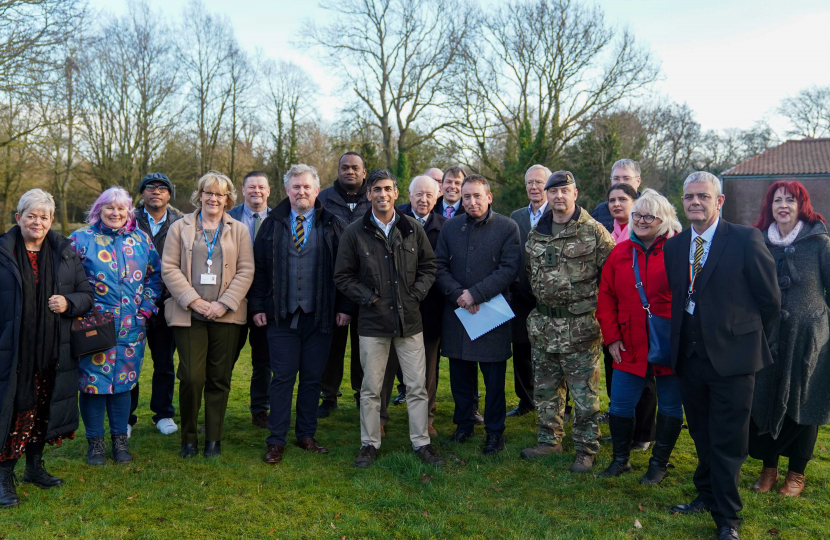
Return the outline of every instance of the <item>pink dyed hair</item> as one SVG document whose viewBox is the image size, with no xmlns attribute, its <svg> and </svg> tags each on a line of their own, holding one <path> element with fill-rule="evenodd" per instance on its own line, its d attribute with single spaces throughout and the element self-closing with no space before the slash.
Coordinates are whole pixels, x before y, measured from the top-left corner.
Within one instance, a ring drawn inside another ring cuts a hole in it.
<svg viewBox="0 0 830 540">
<path fill-rule="evenodd" d="M 90 225 L 94 225 L 100 221 L 100 216 L 101 210 L 104 205 L 112 204 L 123 205 L 129 207 L 126 227 L 127 233 L 132 231 L 136 228 L 135 213 L 132 199 L 129 194 L 125 189 L 116 186 L 107 189 L 98 197 L 89 210 L 87 217 L 87 221 Z"/>
</svg>

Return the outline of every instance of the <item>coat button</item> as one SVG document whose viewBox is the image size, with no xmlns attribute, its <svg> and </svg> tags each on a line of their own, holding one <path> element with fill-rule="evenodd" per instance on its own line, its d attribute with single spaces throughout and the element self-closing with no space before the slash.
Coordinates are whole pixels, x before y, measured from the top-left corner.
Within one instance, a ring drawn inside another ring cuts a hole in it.
<svg viewBox="0 0 830 540">
<path fill-rule="evenodd" d="M 471 270 L 472 269 L 468 268 L 467 267 L 466 272 L 470 273 L 468 272 L 471 272 Z"/>
<path fill-rule="evenodd" d="M 470 251 L 474 250 L 474 248 L 475 247 L 471 246 L 469 248 Z"/>
</svg>

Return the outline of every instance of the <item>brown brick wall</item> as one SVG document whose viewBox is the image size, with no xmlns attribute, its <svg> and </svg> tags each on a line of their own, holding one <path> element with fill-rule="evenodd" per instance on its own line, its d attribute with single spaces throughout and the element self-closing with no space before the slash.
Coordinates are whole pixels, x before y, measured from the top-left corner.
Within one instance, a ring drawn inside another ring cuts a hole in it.
<svg viewBox="0 0 830 540">
<path fill-rule="evenodd" d="M 797 180 L 803 184 L 809 193 L 814 210 L 822 214 L 825 218 L 830 219 L 830 174 L 823 177 L 815 176 L 807 178 L 784 177 L 760 180 L 746 178 L 740 179 L 724 179 L 724 193 L 726 198 L 723 210 L 723 217 L 730 222 L 747 225 L 752 225 L 758 218 L 765 194 L 771 184 L 779 180 Z"/>
</svg>

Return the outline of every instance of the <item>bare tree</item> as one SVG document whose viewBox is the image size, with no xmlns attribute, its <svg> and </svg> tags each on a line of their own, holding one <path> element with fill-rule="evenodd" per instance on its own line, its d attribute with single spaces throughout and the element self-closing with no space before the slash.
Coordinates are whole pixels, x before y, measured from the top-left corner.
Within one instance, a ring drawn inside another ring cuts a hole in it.
<svg viewBox="0 0 830 540">
<path fill-rule="evenodd" d="M 814 86 L 800 91 L 793 97 L 785 98 L 778 109 L 779 113 L 788 119 L 792 127 L 788 135 L 805 138 L 817 138 L 830 136 L 830 86 L 824 87 Z"/>
<path fill-rule="evenodd" d="M 525 170 L 534 162 L 555 166 L 561 161 L 564 149 L 599 116 L 610 112 L 626 100 L 634 99 L 658 77 L 658 70 L 648 51 L 637 44 L 634 36 L 628 29 L 617 29 L 607 24 L 601 9 L 573 0 L 517 0 L 501 6 L 483 15 L 477 39 L 471 40 L 463 63 L 465 74 L 455 95 L 455 110 L 458 116 L 458 132 L 467 146 L 470 165 L 500 183 L 521 181 Z"/>
<path fill-rule="evenodd" d="M 231 95 L 231 84 L 229 75 L 232 53 L 234 49 L 233 32 L 227 19 L 208 13 L 201 0 L 191 0 L 184 12 L 182 26 L 180 30 L 180 58 L 185 76 L 189 84 L 188 99 L 198 145 L 200 174 L 204 174 L 212 168 L 217 152 L 221 131 Z"/>
<path fill-rule="evenodd" d="M 429 140 L 452 123 L 439 109 L 444 103 L 445 94 L 456 81 L 454 75 L 470 19 L 470 12 L 466 5 L 454 0 L 325 0 L 320 3 L 323 8 L 337 13 L 339 19 L 349 21 L 321 27 L 309 21 L 308 39 L 322 49 L 324 62 L 339 72 L 344 81 L 344 88 L 353 91 L 359 104 L 372 112 L 374 127 L 380 131 L 383 139 L 382 155 L 386 167 L 392 169 L 397 163 L 399 176 L 407 178 L 406 155 L 408 151 Z M 418 123 L 423 124 L 417 134 L 412 133 Z"/>
<path fill-rule="evenodd" d="M 256 83 L 256 74 L 247 54 L 234 43 L 232 47 L 228 61 L 229 65 L 230 120 L 229 141 L 229 163 L 228 174 L 232 181 L 236 181 L 237 172 L 236 167 L 238 148 L 243 131 L 251 129 L 253 123 L 251 113 L 252 96 L 250 94 Z"/>
<path fill-rule="evenodd" d="M 6 99 L 0 112 L 0 136 L 9 139 L 11 133 L 16 135 L 12 141 L 0 146 L 0 233 L 4 233 L 9 216 L 9 205 L 15 197 L 25 173 L 29 167 L 31 158 L 31 147 L 30 140 L 32 136 L 33 126 L 37 125 L 36 118 L 28 105 L 14 99 L 14 96 L 7 94 Z"/>
</svg>

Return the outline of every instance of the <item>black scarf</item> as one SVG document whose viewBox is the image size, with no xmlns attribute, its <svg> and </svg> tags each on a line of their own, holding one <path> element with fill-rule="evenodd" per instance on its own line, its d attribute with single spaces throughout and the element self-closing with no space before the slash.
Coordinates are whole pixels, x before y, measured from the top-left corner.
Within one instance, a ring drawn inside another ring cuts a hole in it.
<svg viewBox="0 0 830 540">
<path fill-rule="evenodd" d="M 54 271 L 51 241 L 47 238 L 43 243 L 37 257 L 38 275 L 37 280 L 28 255 L 24 240 L 18 226 L 16 233 L 15 255 L 21 278 L 23 296 L 18 355 L 17 389 L 15 395 L 15 410 L 19 412 L 31 410 L 37 406 L 35 375 L 40 373 L 57 359 L 59 352 L 59 344 L 60 316 L 49 309 L 48 300 L 54 290 Z"/>
<path fill-rule="evenodd" d="M 335 190 L 340 194 L 344 201 L 348 204 L 356 204 L 366 199 L 366 195 L 367 187 L 365 179 L 361 186 L 355 194 L 349 194 L 345 188 L 340 184 L 339 180 L 336 180 L 333 185 Z"/>
</svg>

